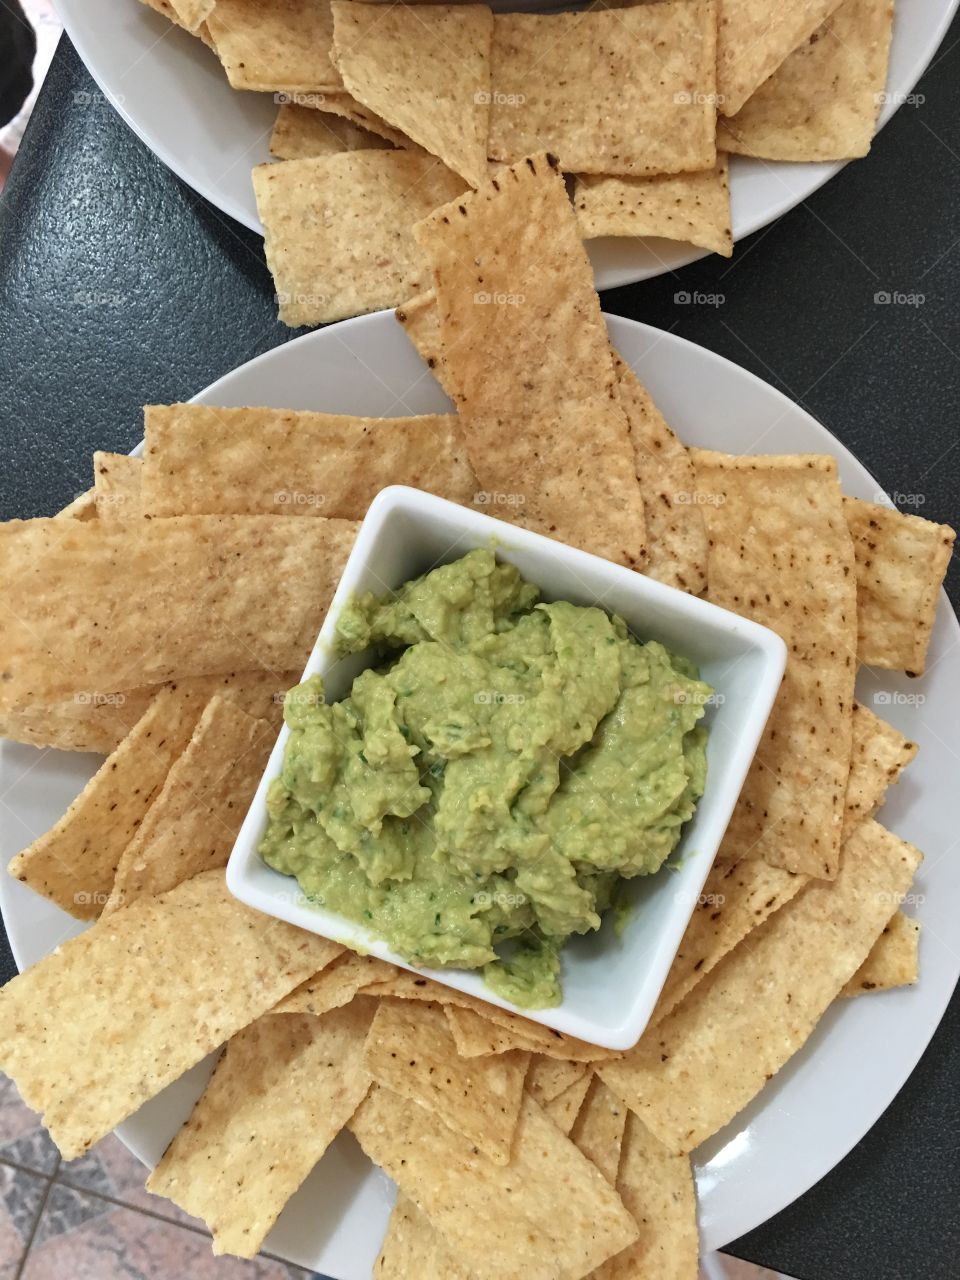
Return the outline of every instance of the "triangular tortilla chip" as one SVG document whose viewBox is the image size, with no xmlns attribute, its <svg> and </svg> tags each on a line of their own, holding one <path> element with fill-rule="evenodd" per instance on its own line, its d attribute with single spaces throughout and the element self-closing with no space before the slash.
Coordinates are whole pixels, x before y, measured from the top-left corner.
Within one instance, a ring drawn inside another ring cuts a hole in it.
<svg viewBox="0 0 960 1280">
<path fill-rule="evenodd" d="M 719 29 L 717 51 L 717 83 L 719 112 L 726 116 L 735 115 L 762 83 L 775 72 L 791 52 L 804 42 L 838 6 L 841 0 L 796 0 L 789 4 L 773 4 L 768 0 L 720 0 Z"/>
<path fill-rule="evenodd" d="M 388 148 L 391 144 L 385 139 L 336 114 L 297 105 L 284 104 L 280 106 L 270 139 L 270 151 L 273 156 L 283 160 L 309 158 L 356 150 Z"/>
<path fill-rule="evenodd" d="M 863 964 L 841 991 L 842 996 L 849 997 L 916 984 L 919 977 L 919 958 L 920 922 L 898 911 L 880 935 Z"/>
</svg>

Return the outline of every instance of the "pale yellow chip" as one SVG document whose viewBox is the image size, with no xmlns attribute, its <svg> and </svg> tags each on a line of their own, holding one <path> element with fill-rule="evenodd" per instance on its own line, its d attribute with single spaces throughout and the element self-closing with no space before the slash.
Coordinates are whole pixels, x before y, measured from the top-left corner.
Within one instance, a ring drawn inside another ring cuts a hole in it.
<svg viewBox="0 0 960 1280">
<path fill-rule="evenodd" d="M 556 1059 L 537 1054 L 531 1060 L 525 1083 L 525 1087 L 538 1102 L 543 1105 L 560 1095 L 564 1090 L 588 1073 L 589 1067 L 584 1063 Z"/>
<path fill-rule="evenodd" d="M 363 1065 L 363 1045 L 376 1003 L 361 999 L 318 1018 L 305 1014 L 268 1015 L 247 1026 L 230 1040 L 202 1096 L 147 1181 L 147 1190 L 166 1198 L 206 1223 L 213 1236 L 213 1253 L 254 1258 L 281 1211 L 359 1105 L 371 1084 Z"/>
<path fill-rule="evenodd" d="M 348 951 L 285 997 L 271 1012 L 276 1013 L 308 1013 L 318 1016 L 349 1003 L 359 993 L 364 993 L 372 979 L 381 979 L 392 970 L 391 966 L 371 956 L 363 956 Z"/>
<path fill-rule="evenodd" d="M 157 898 L 146 898 L 66 942 L 0 991 L 0 1068 L 13 1079 L 24 1102 L 38 1112 L 65 1159 L 74 1159 L 222 1043 L 273 1006 L 282 996 L 332 960 L 342 950 L 336 944 L 241 905 L 228 891 L 222 871 L 204 874 Z M 52 1009 L 62 1011 L 51 1034 Z"/>
<path fill-rule="evenodd" d="M 658 1280 L 697 1280 L 699 1273 L 699 1238 L 694 1180 L 689 1157 L 670 1150 L 654 1137 L 635 1114 L 629 1113 L 627 1118 L 616 1188 L 640 1228 L 640 1238 L 624 1251 L 598 1268 L 591 1280 L 635 1280 L 639 1277 L 654 1277 Z"/>
<path fill-rule="evenodd" d="M 205 21 L 201 20 L 195 29 L 188 28 L 178 9 L 178 5 L 191 21 L 196 20 L 196 15 L 204 9 L 204 0 L 140 0 L 144 5 L 161 14 L 177 26 L 200 38 L 211 50 L 213 46 Z M 216 0 L 209 0 L 209 6 L 211 9 Z"/>
<path fill-rule="evenodd" d="M 600 1173 L 560 1131 L 529 1096 L 524 1094 L 511 1164 L 495 1165 L 466 1139 L 435 1120 L 427 1111 L 375 1085 L 348 1124 L 367 1154 L 429 1218 L 457 1259 L 479 1280 L 520 1280 L 577 1280 L 636 1239 L 639 1230 L 619 1198 Z"/>
<path fill-rule="evenodd" d="M 227 698 L 215 695 L 206 706 L 182 754 L 173 763 L 161 789 L 120 859 L 106 912 L 127 908 L 141 897 L 157 895 L 202 872 L 225 866 L 275 741 L 277 732 L 265 721 L 252 718 Z"/>
<path fill-rule="evenodd" d="M 849 997 L 916 984 L 919 978 L 919 960 L 920 922 L 898 911 L 886 926 L 862 965 L 841 991 L 842 996 Z"/>
<path fill-rule="evenodd" d="M 56 513 L 54 518 L 63 519 L 77 519 L 83 521 L 95 518 L 97 514 L 95 489 L 92 488 L 80 494 L 64 507 Z"/>
<path fill-rule="evenodd" d="M 546 15 L 497 13 L 494 20 L 493 71 L 489 155 L 494 160 L 516 162 L 529 154 L 547 150 L 557 156 L 561 169 L 574 173 L 651 174 L 707 169 L 715 164 L 717 11 L 713 0 L 670 0 L 612 11 Z"/>
<path fill-rule="evenodd" d="M 162 8 L 158 5 L 151 5 L 164 13 L 168 6 L 172 11 L 172 19 L 189 31 L 194 33 L 209 18 L 218 0 L 168 0 L 168 5 Z"/>
<path fill-rule="evenodd" d="M 143 467 L 141 458 L 128 455 L 98 451 L 93 454 L 95 481 L 94 491 L 98 518 L 110 520 L 121 520 L 131 519 L 142 515 L 141 487 Z"/>
<path fill-rule="evenodd" d="M 591 271 L 561 175 L 542 153 L 503 171 L 477 191 L 437 211 L 414 229 L 433 268 L 437 291 L 445 367 L 456 394 L 468 456 L 481 488 L 500 517 L 630 566 L 644 563 L 643 505 L 624 413 L 615 395 L 616 376 Z"/>
<path fill-rule="evenodd" d="M 721 0 L 717 55 L 718 110 L 725 116 L 734 116 L 761 84 L 771 76 L 793 50 L 805 42 L 838 6 L 841 0 L 795 0 L 790 4 L 771 4 L 769 0 Z"/>
<path fill-rule="evenodd" d="M 537 1024 L 494 1006 L 454 993 L 454 998 L 445 1004 L 445 1011 L 460 1054 L 469 1057 L 485 1054 L 507 1052 L 515 1048 L 531 1050 L 548 1056 L 572 1061 L 591 1062 L 620 1056 L 617 1052 L 596 1046 Z"/>
<path fill-rule="evenodd" d="M 357 525 L 341 520 L 280 520 L 267 516 L 193 516 L 159 520 L 136 520 L 123 525 L 43 519 L 0 524 L 0 575 L 5 585 L 5 608 L 0 617 L 0 709 L 100 690 L 119 690 L 198 675 L 229 674 L 254 668 L 276 673 L 304 667 L 355 536 Z"/>
<path fill-rule="evenodd" d="M 461 1266 L 453 1250 L 434 1229 L 430 1221 L 407 1196 L 400 1192 L 391 1215 L 381 1251 L 374 1265 L 373 1275 L 379 1280 L 473 1280 L 473 1275 Z"/>
<path fill-rule="evenodd" d="M 857 614 L 853 550 L 845 521 L 834 458 L 809 455 L 741 457 L 693 449 L 700 503 L 710 540 L 708 599 L 774 629 L 786 643 L 788 654 L 785 676 L 723 843 L 720 857 L 728 862 L 757 856 L 774 866 L 830 879 L 837 873 L 845 793 L 851 755 Z"/>
<path fill-rule="evenodd" d="M 854 705 L 851 765 L 846 791 L 843 824 L 843 840 L 848 837 L 859 822 L 874 815 L 883 802 L 888 787 L 896 783 L 902 771 L 917 754 L 917 744 L 909 741 L 892 726 L 861 704 Z M 875 705 L 885 705 L 883 692 L 874 695 Z"/>
<path fill-rule="evenodd" d="M 779 161 L 832 161 L 864 156 L 869 150 L 883 98 L 893 20 L 893 0 L 843 0 L 825 22 L 799 45 L 731 118 L 720 120 L 719 142 L 730 152 Z"/>
<path fill-rule="evenodd" d="M 856 562 L 858 621 L 858 658 L 864 664 L 922 675 L 940 591 L 952 554 L 955 537 L 954 529 L 889 507 L 845 497 L 844 512 L 853 540 Z"/>
<path fill-rule="evenodd" d="M 578 175 L 574 190 L 574 201 L 578 225 L 584 240 L 605 237 L 658 237 L 690 244 L 730 257 L 733 251 L 727 155 L 720 153 L 713 167 L 697 172 L 646 177 Z"/>
<path fill-rule="evenodd" d="M 320 516 L 362 519 L 376 493 L 390 484 L 406 484 L 460 503 L 469 503 L 477 488 L 453 414 L 382 419 L 263 408 L 221 408 L 192 404 L 145 406 L 144 508 L 149 515 L 250 514 L 290 516 Z"/>
<path fill-rule="evenodd" d="M 440 1004 L 383 999 L 380 1003 L 364 1049 L 364 1065 L 375 1081 L 423 1108 L 471 1142 L 495 1163 L 509 1164 L 530 1054 L 520 1051 L 473 1059 L 460 1057 Z"/>
<path fill-rule="evenodd" d="M 599 1078 L 593 1077 L 590 1088 L 573 1125 L 570 1135 L 577 1146 L 600 1171 L 611 1185 L 616 1185 L 628 1110 L 622 1102 Z"/>
<path fill-rule="evenodd" d="M 923 855 L 870 820 L 861 824 L 846 843 L 838 875 L 832 883 L 813 881 L 791 902 L 778 911 L 723 960 L 703 982 L 620 1061 L 597 1065 L 603 1079 L 671 1150 L 690 1151 L 733 1119 L 805 1042 L 824 1012 L 864 961 L 902 895 L 906 893 Z"/>
<path fill-rule="evenodd" d="M 570 1136 L 582 1108 L 591 1084 L 592 1077 L 589 1072 L 572 1083 L 559 1094 L 543 1104 L 543 1109 L 553 1122 L 565 1136 Z"/>
<path fill-rule="evenodd" d="M 332 43 L 332 20 L 329 0 L 272 0 L 267 5 L 260 0 L 217 0 L 205 16 L 210 34 L 232 88 L 273 92 L 291 91 L 310 93 L 339 87 L 341 82 L 330 58 Z"/>
<path fill-rule="evenodd" d="M 447 384 L 444 366 L 439 313 L 435 290 L 430 289 L 406 302 L 396 309 L 396 317 L 419 354 L 445 391 L 453 398 L 453 388 Z"/>
<path fill-rule="evenodd" d="M 345 85 L 353 97 L 411 138 L 475 187 L 486 178 L 488 127 L 490 104 L 490 57 L 493 26 L 492 12 L 484 5 L 431 6 L 421 10 L 400 5 L 378 10 L 375 6 L 332 0 L 334 59 Z"/>
<path fill-rule="evenodd" d="M 285 104 L 280 107 L 270 140 L 270 153 L 280 160 L 312 158 L 349 151 L 386 148 L 391 145 L 387 140 L 339 115 L 298 105 Z"/>
<path fill-rule="evenodd" d="M 410 230 L 416 221 L 462 192 L 465 183 L 432 157 L 401 150 L 369 150 L 258 166 L 252 173 L 258 211 L 265 228 L 266 255 L 276 286 L 281 321 L 292 326 L 317 324 L 399 304 L 428 285 L 429 273 Z"/>
<path fill-rule="evenodd" d="M 292 100 L 337 116 L 362 128 L 398 148 L 403 148 L 423 156 L 428 154 L 400 130 L 396 129 L 375 112 L 366 107 L 345 90 L 317 95 L 298 95 Z"/>
</svg>

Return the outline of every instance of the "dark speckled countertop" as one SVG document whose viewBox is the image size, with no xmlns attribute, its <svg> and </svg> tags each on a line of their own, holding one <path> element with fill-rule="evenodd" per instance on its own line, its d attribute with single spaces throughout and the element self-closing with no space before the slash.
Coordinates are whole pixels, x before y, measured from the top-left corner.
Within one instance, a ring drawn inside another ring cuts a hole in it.
<svg viewBox="0 0 960 1280">
<path fill-rule="evenodd" d="M 273 290 L 257 237 L 226 219 L 173 177 L 102 101 L 67 41 L 63 40 L 0 205 L 0 518 L 51 514 L 91 483 L 90 454 L 96 448 L 127 451 L 142 437 L 141 404 L 187 398 L 220 375 L 292 335 L 274 319 Z M 960 512 L 960 144 L 960 24 L 956 23 L 918 90 L 926 101 L 900 110 L 865 160 L 851 165 L 806 203 L 739 245 L 732 263 L 713 256 L 674 275 L 605 294 L 605 309 L 677 332 L 751 370 L 799 402 L 856 453 L 887 490 L 924 495 L 923 515 L 957 525 Z M 807 1280 L 953 1280 L 960 1255 L 960 1004 L 957 997 L 912 1078 L 872 1131 L 832 1173 L 798 1202 L 732 1247 L 732 1253 Z M 723 295 L 721 306 L 684 305 L 674 301 L 677 292 Z M 917 306 L 877 304 L 875 294 L 922 294 Z M 16 972 L 0 934 L 0 981 Z M 947 581 L 954 604 L 960 589 L 956 560 Z M 89 91 L 88 106 L 75 104 L 79 90 Z"/>
</svg>

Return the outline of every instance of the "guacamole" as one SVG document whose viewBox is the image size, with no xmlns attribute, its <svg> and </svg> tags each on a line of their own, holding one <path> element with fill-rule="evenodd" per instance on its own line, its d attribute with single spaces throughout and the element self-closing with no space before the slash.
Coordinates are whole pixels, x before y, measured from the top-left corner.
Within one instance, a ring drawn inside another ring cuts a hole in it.
<svg viewBox="0 0 960 1280">
<path fill-rule="evenodd" d="M 656 872 L 671 853 L 704 788 L 706 730 L 698 724 L 711 691 L 691 664 L 655 642 L 638 643 L 621 620 L 595 607 L 539 602 L 539 591 L 489 550 L 476 550 L 405 585 L 387 600 L 368 594 L 341 612 L 337 629 L 339 652 L 378 651 L 384 661 L 360 673 L 344 701 L 328 706 L 320 676 L 313 676 L 286 695 L 284 717 L 291 730 L 281 772 L 268 791 L 269 823 L 259 851 L 269 866 L 296 878 L 307 897 L 370 928 L 413 965 L 481 968 L 490 987 L 520 1007 L 543 1007 L 560 1002 L 560 949 L 567 937 L 597 929 L 624 879 Z"/>
</svg>

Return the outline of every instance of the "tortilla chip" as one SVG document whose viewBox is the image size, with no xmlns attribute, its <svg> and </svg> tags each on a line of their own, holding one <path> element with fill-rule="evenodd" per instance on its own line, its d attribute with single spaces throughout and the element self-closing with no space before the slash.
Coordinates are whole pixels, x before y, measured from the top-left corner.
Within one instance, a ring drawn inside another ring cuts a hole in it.
<svg viewBox="0 0 960 1280">
<path fill-rule="evenodd" d="M 410 340 L 443 389 L 453 398 L 452 387 L 446 383 L 439 315 L 435 290 L 430 289 L 398 307 L 395 314 Z"/>
<path fill-rule="evenodd" d="M 469 1057 L 490 1053 L 501 1053 L 515 1048 L 526 1049 L 549 1056 L 574 1061 L 590 1062 L 619 1056 L 618 1052 L 587 1043 L 501 1009 L 456 992 L 447 1000 L 445 1011 L 460 1054 Z"/>
<path fill-rule="evenodd" d="M 570 1136 L 577 1146 L 600 1171 L 611 1185 L 616 1184 L 628 1111 L 617 1096 L 598 1078 L 593 1077 L 590 1089 L 573 1126 Z"/>
<path fill-rule="evenodd" d="M 497 13 L 494 20 L 493 77 L 489 151 L 491 159 L 516 163 L 530 153 L 550 150 L 566 172 L 600 174 L 659 174 L 711 168 L 715 164 L 717 13 L 713 0 L 679 0 L 618 10 L 550 15 Z"/>
<path fill-rule="evenodd" d="M 0 994 L 0 1068 L 14 1080 L 25 1104 L 38 1111 L 65 1159 L 76 1158 L 138 1108 L 340 953 L 339 945 L 245 907 L 228 893 L 222 872 L 215 871 L 188 881 L 158 898 L 146 898 L 70 940 L 7 985 Z M 51 1028 L 51 1009 L 70 1011 Z"/>
<path fill-rule="evenodd" d="M 365 1151 L 427 1216 L 457 1257 L 479 1280 L 523 1276 L 538 1280 L 577 1280 L 637 1238 L 637 1226 L 601 1174 L 557 1128 L 529 1096 L 524 1094 L 511 1165 L 494 1165 L 465 1138 L 438 1122 L 421 1108 L 375 1084 L 348 1124 Z"/>
<path fill-rule="evenodd" d="M 312 92 L 339 88 L 341 81 L 330 60 L 333 27 L 329 0 L 272 0 L 268 5 L 259 0 L 217 0 L 206 16 L 209 31 L 232 88 L 273 92 L 281 91 Z"/>
<path fill-rule="evenodd" d="M 128 455 L 98 451 L 93 454 L 95 481 L 95 498 L 99 519 L 131 519 L 142 515 L 141 489 L 143 465 L 142 458 Z"/>
<path fill-rule="evenodd" d="M 888 507 L 844 497 L 844 512 L 853 540 L 856 562 L 858 619 L 858 659 L 865 664 L 920 675 L 924 671 L 927 649 L 935 618 L 940 588 L 951 558 L 955 537 L 954 529 Z"/>
<path fill-rule="evenodd" d="M 832 161 L 864 156 L 869 151 L 883 97 L 893 22 L 893 0 L 844 0 L 828 19 L 798 46 L 730 119 L 720 119 L 719 143 L 731 152 L 778 161 Z"/>
<path fill-rule="evenodd" d="M 307 1013 L 318 1016 L 349 1003 L 359 993 L 369 986 L 372 977 L 378 977 L 383 973 L 388 973 L 393 967 L 371 956 L 363 956 L 348 951 L 284 998 L 271 1012 L 276 1014 Z"/>
<path fill-rule="evenodd" d="M 883 802 L 887 788 L 897 782 L 900 774 L 917 753 L 917 744 L 910 742 L 891 725 L 881 719 L 863 705 L 854 703 L 851 766 L 846 791 L 843 824 L 843 840 L 847 838 L 859 822 L 874 815 Z"/>
<path fill-rule="evenodd" d="M 692 498 L 696 488 L 695 472 L 688 452 L 667 424 L 646 389 L 629 366 L 613 350 L 613 360 L 618 382 L 619 401 L 626 415 L 638 482 L 643 495 L 648 553 L 645 574 L 694 595 L 702 594 L 707 582 L 707 534 L 702 512 Z"/>
<path fill-rule="evenodd" d="M 319 1019 L 306 1014 L 266 1015 L 237 1033 L 229 1042 L 202 1096 L 148 1179 L 147 1191 L 163 1196 L 206 1224 L 213 1235 L 213 1253 L 249 1258 L 256 1256 L 279 1214 L 361 1102 L 371 1083 L 361 1061 L 364 1041 L 376 1003 L 360 999 Z"/>
<path fill-rule="evenodd" d="M 713 167 L 694 173 L 641 177 L 577 175 L 574 193 L 574 204 L 581 234 L 585 240 L 607 236 L 634 237 L 654 236 L 691 244 L 730 258 L 733 251 L 727 155 L 720 153 Z"/>
<path fill-rule="evenodd" d="M 59 511 L 55 513 L 54 519 L 76 519 L 85 521 L 96 517 L 97 512 L 96 507 L 95 490 L 92 488 L 80 494 Z"/>
<path fill-rule="evenodd" d="M 841 0 L 796 0 L 790 5 L 771 5 L 768 0 L 722 0 L 717 49 L 717 82 L 719 111 L 725 116 L 734 116 L 761 84 L 771 76 L 793 50 L 806 41 L 838 6 Z"/>
<path fill-rule="evenodd" d="M 215 696 L 206 706 L 183 753 L 174 761 L 159 793 L 121 856 L 106 912 L 128 907 L 143 896 L 157 896 L 202 872 L 225 867 L 276 738 L 276 731 L 265 721 L 254 719 L 226 698 Z"/>
<path fill-rule="evenodd" d="M 172 19 L 189 31 L 195 33 L 198 29 L 210 16 L 218 0 L 168 0 L 168 7 L 173 10 Z"/>
<path fill-rule="evenodd" d="M 469 503 L 478 486 L 461 443 L 454 414 L 384 419 L 260 408 L 221 408 L 189 404 L 145 406 L 144 505 L 149 515 L 248 514 L 363 518 L 372 499 L 387 484 L 407 484 L 461 503 Z"/>
<path fill-rule="evenodd" d="M 543 1109 L 565 1136 L 570 1136 L 585 1100 L 592 1081 L 592 1073 L 588 1072 L 570 1085 L 561 1093 L 543 1105 Z"/>
<path fill-rule="evenodd" d="M 617 1191 L 640 1228 L 640 1238 L 619 1255 L 605 1263 L 594 1274 L 591 1280 L 635 1280 L 640 1276 L 654 1277 L 658 1280 L 696 1280 L 699 1273 L 699 1239 L 694 1181 L 689 1157 L 669 1150 L 650 1133 L 634 1113 L 627 1116 L 621 1161 L 616 1183 Z"/>
<path fill-rule="evenodd" d="M 891 908 L 907 890 L 923 855 L 870 820 L 861 824 L 847 842 L 838 875 L 832 883 L 813 881 L 790 903 L 778 911 L 721 962 L 681 1004 L 620 1061 L 600 1064 L 597 1072 L 670 1150 L 690 1151 L 730 1121 L 807 1040 L 825 1010 L 860 967 L 889 918 Z"/>
<path fill-rule="evenodd" d="M 542 1105 L 556 1098 L 567 1088 L 584 1077 L 589 1071 L 588 1064 L 557 1059 L 535 1054 L 532 1059 L 525 1082 L 525 1088 Z"/>
<path fill-rule="evenodd" d="M 541 154 L 507 170 L 455 204 L 440 209 L 415 227 L 416 237 L 433 267 L 440 309 L 443 355 L 457 399 L 468 456 L 480 484 L 503 518 L 633 567 L 644 560 L 643 506 L 624 414 L 615 397 L 616 377 L 592 276 L 563 180 L 547 156 Z"/>
<path fill-rule="evenodd" d="M 454 1280 L 473 1280 L 473 1275 L 460 1265 L 455 1254 L 433 1227 L 430 1221 L 407 1196 L 400 1192 L 389 1221 L 387 1232 L 381 1251 L 374 1265 L 373 1274 L 378 1280 Z"/>
<path fill-rule="evenodd" d="M 396 305 L 428 284 L 427 271 L 410 229 L 413 223 L 463 190 L 463 182 L 433 158 L 408 151 L 371 150 L 259 166 L 252 171 L 258 210 L 266 231 L 266 256 L 277 287 L 281 321 L 292 326 L 321 323 Z"/>
<path fill-rule="evenodd" d="M 392 145 L 383 138 L 338 115 L 302 106 L 285 104 L 280 107 L 270 140 L 270 153 L 278 159 L 287 160 L 318 157 L 349 151 L 386 148 Z"/>
<path fill-rule="evenodd" d="M 319 95 L 310 95 L 297 99 L 310 107 L 332 113 L 381 138 L 397 148 L 405 149 L 422 156 L 428 154 L 401 131 L 396 129 L 375 112 L 366 107 L 345 90 Z"/>
<path fill-rule="evenodd" d="M 332 7 L 334 30 L 334 62 L 352 96 L 441 160 L 475 187 L 486 179 L 488 123 L 490 104 L 490 56 L 494 17 L 485 5 L 432 6 L 422 10 L 395 4 L 388 9 L 334 0 Z"/>
<path fill-rule="evenodd" d="M 179 690 L 163 689 L 154 699 L 143 716 L 92 778 L 54 827 L 11 860 L 8 873 L 80 920 L 97 918 L 110 901 L 116 870 L 124 849 L 133 837 L 164 782 L 170 767 L 188 743 L 203 704 Z"/>
<path fill-rule="evenodd" d="M 829 879 L 837 875 L 844 800 L 851 755 L 853 691 L 856 669 L 856 593 L 852 547 L 843 514 L 834 458 L 814 455 L 739 457 L 692 449 L 700 502 L 710 542 L 708 599 L 773 629 L 784 639 L 789 653 L 785 676 L 720 851 L 726 862 L 756 856 L 773 866 Z"/>
<path fill-rule="evenodd" d="M 132 688 L 190 676 L 234 673 L 255 667 L 275 673 L 303 669 L 357 531 L 355 523 L 337 520 L 279 520 L 272 517 L 199 517 L 131 521 L 124 525 L 43 519 L 0 524 L 0 575 L 5 583 L 6 607 L 0 617 L 0 709 L 37 700 L 49 703 L 75 693 Z"/>
<path fill-rule="evenodd" d="M 898 911 L 883 930 L 861 967 L 840 992 L 841 996 L 849 997 L 916 984 L 919 978 L 919 954 L 920 922 Z"/>
<path fill-rule="evenodd" d="M 466 1138 L 495 1163 L 509 1164 L 514 1133 L 517 1125 L 529 1054 L 517 1051 L 492 1057 L 467 1059 L 459 1056 L 441 1006 L 435 1003 L 415 1003 L 386 999 L 381 1000 L 364 1049 L 364 1064 L 374 1080 L 425 1109 L 456 1132 Z"/>
</svg>

